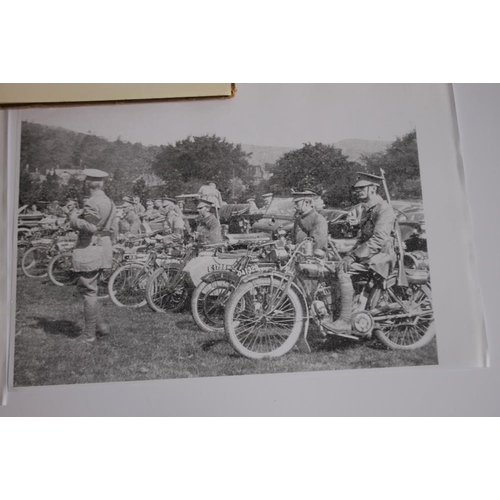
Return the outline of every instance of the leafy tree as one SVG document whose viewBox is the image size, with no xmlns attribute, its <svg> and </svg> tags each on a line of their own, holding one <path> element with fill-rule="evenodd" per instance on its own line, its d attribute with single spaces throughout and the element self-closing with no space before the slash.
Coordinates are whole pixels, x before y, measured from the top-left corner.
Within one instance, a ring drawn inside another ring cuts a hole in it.
<svg viewBox="0 0 500 500">
<path fill-rule="evenodd" d="M 381 167 L 385 172 L 387 183 L 392 198 L 421 198 L 422 194 L 416 132 L 414 129 L 413 131 L 401 137 L 399 137 L 383 152 L 363 156 L 360 161 L 367 172 L 379 175 Z"/>
<path fill-rule="evenodd" d="M 296 190 L 311 189 L 322 195 L 328 206 L 340 206 L 350 204 L 350 187 L 353 179 L 352 172 L 353 163 L 338 149 L 333 146 L 320 143 L 305 143 L 303 147 L 286 153 L 277 161 L 272 169 L 273 175 L 270 180 L 265 183 L 266 188 L 278 195 L 289 196 L 292 188 Z"/>
<path fill-rule="evenodd" d="M 33 179 L 30 173 L 27 169 L 23 168 L 20 173 L 19 198 L 19 202 L 20 206 L 32 204 L 37 202 L 39 197 L 40 185 L 40 181 Z"/>
<path fill-rule="evenodd" d="M 58 176 L 54 173 L 48 173 L 46 179 L 42 183 L 39 195 L 39 201 L 46 201 L 50 202 L 54 200 L 60 200 L 60 189 L 59 180 Z"/>
<path fill-rule="evenodd" d="M 139 197 L 143 203 L 148 199 L 149 195 L 149 190 L 144 179 L 140 178 L 142 179 L 139 179 L 133 184 L 132 191 L 134 195 Z"/>
<path fill-rule="evenodd" d="M 172 144 L 161 147 L 153 163 L 152 168 L 155 173 L 167 182 L 165 189 L 171 195 L 178 195 L 184 192 L 196 192 L 200 186 L 208 181 L 213 180 L 221 192 L 224 199 L 231 199 L 235 180 L 238 179 L 248 186 L 251 180 L 250 166 L 248 162 L 249 154 L 245 153 L 239 144 L 234 144 L 214 135 L 206 135 L 198 137 L 190 137 Z"/>
</svg>

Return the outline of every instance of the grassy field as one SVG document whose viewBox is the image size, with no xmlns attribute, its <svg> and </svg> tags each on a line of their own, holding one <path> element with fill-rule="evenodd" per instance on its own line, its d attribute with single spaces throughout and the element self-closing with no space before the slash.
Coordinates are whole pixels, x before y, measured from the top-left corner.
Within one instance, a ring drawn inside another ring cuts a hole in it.
<svg viewBox="0 0 500 500">
<path fill-rule="evenodd" d="M 210 335 L 198 330 L 190 314 L 156 314 L 146 306 L 141 309 L 118 308 L 108 299 L 102 301 L 102 312 L 112 330 L 110 335 L 89 346 L 74 341 L 83 325 L 83 304 L 76 288 L 54 287 L 48 279 L 38 280 L 18 276 L 14 376 L 14 386 L 28 386 L 179 378 L 267 373 L 424 365 L 438 364 L 435 340 L 420 350 L 407 352 L 386 350 L 378 341 L 358 342 L 333 338 L 324 342 L 312 326 L 308 337 L 313 351 L 310 355 L 292 352 L 282 358 L 262 360 L 249 360 L 236 354 L 222 335 Z"/>
</svg>

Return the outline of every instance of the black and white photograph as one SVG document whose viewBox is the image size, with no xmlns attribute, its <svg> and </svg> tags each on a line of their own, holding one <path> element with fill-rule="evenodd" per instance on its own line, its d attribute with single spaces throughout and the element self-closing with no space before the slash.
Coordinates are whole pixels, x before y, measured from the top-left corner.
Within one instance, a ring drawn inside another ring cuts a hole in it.
<svg viewBox="0 0 500 500">
<path fill-rule="evenodd" d="M 419 366 L 439 364 L 430 264 L 419 153 L 419 134 L 410 84 L 238 84 L 234 98 L 176 102 L 27 109 L 19 111 L 21 124 L 17 226 L 17 268 L 13 382 L 15 387 Z"/>
</svg>

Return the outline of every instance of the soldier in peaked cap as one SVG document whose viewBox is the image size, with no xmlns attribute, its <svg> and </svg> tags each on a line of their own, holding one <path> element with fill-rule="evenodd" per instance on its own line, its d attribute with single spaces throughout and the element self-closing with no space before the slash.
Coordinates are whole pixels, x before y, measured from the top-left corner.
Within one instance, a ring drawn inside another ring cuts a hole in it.
<svg viewBox="0 0 500 500">
<path fill-rule="evenodd" d="M 81 336 L 84 343 L 90 344 L 94 342 L 97 334 L 104 335 L 109 332 L 109 328 L 101 318 L 97 296 L 98 278 L 103 269 L 108 269 L 112 267 L 112 241 L 117 236 L 116 217 L 116 208 L 114 204 L 103 191 L 104 181 L 109 175 L 105 172 L 95 169 L 87 169 L 82 172 L 85 176 L 85 182 L 90 194 L 80 215 L 75 207 L 69 214 L 69 223 L 71 227 L 78 231 L 78 238 L 73 253 L 73 270 L 79 274 L 79 285 L 83 292 L 85 325 Z"/>
<path fill-rule="evenodd" d="M 123 210 L 123 214 L 119 224 L 120 233 L 130 235 L 138 235 L 141 231 L 141 222 L 139 216 L 135 210 L 134 199 L 129 196 L 125 196 L 122 200 Z"/>
<path fill-rule="evenodd" d="M 341 262 L 338 273 L 338 282 L 340 287 L 341 307 L 339 319 L 334 322 L 328 318 L 322 322 L 326 329 L 338 333 L 351 333 L 351 326 L 352 304 L 354 292 L 352 282 L 352 277 L 367 270 L 372 269 L 384 277 L 388 277 L 394 266 L 396 259 L 393 239 L 396 217 L 391 205 L 376 192 L 383 178 L 374 175 L 363 173 L 358 173 L 357 180 L 353 187 L 354 192 L 359 202 L 360 226 L 358 237 Z"/>
<path fill-rule="evenodd" d="M 160 216 L 159 212 L 154 206 L 153 200 L 149 199 L 146 202 L 146 210 L 143 215 L 143 220 L 148 221 L 154 220 Z"/>
<path fill-rule="evenodd" d="M 251 197 L 247 199 L 246 202 L 249 206 L 249 212 L 250 214 L 257 213 L 259 210 L 255 202 L 256 200 L 256 198 L 255 197 Z"/>
<path fill-rule="evenodd" d="M 197 231 L 204 241 L 206 243 L 213 244 L 222 242 L 222 235 L 221 226 L 219 221 L 212 212 L 215 208 L 214 204 L 210 200 L 200 199 L 197 206 L 197 209 L 200 216 L 198 220 Z"/>
<path fill-rule="evenodd" d="M 164 213 L 165 219 L 164 226 L 164 231 L 166 235 L 164 239 L 164 244 L 175 243 L 182 243 L 183 241 L 185 229 L 185 223 L 182 211 L 178 206 L 176 198 L 164 197 L 163 200 L 165 203 Z"/>
<path fill-rule="evenodd" d="M 307 237 L 314 239 L 314 249 L 326 250 L 328 245 L 328 224 L 326 219 L 316 211 L 313 205 L 317 194 L 309 189 L 301 192 L 292 192 L 294 205 L 296 210 L 296 216 L 292 233 L 292 239 L 295 244 L 299 243 Z"/>
</svg>

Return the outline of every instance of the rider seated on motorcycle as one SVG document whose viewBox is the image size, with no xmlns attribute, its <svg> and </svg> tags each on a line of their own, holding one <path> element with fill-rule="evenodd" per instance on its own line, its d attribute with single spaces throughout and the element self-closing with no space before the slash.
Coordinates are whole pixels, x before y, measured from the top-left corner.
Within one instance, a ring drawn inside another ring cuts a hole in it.
<svg viewBox="0 0 500 500">
<path fill-rule="evenodd" d="M 326 251 L 328 246 L 328 224 L 326 219 L 315 210 L 314 203 L 318 196 L 316 193 L 310 190 L 305 190 L 300 192 L 292 191 L 293 200 L 296 213 L 292 234 L 292 240 L 294 244 L 298 244 L 307 237 L 312 238 L 314 242 L 313 245 L 314 250 L 318 249 Z"/>
<path fill-rule="evenodd" d="M 337 275 L 340 288 L 340 295 L 341 303 L 339 320 L 334 321 L 330 318 L 325 318 L 322 323 L 326 330 L 339 334 L 350 334 L 354 290 L 352 280 L 354 276 L 372 269 L 387 279 L 396 261 L 392 234 L 395 226 L 396 216 L 390 204 L 377 193 L 377 189 L 382 178 L 364 173 L 358 173 L 357 181 L 353 188 L 355 194 L 361 205 L 360 230 L 352 245 L 337 249 L 341 252 L 346 252 L 339 266 Z"/>
<path fill-rule="evenodd" d="M 163 228 L 165 236 L 164 235 L 163 241 L 165 246 L 182 244 L 184 240 L 185 226 L 183 215 L 176 203 L 176 199 L 165 197 L 163 198 L 164 204 L 164 213 L 165 219 Z"/>
</svg>

